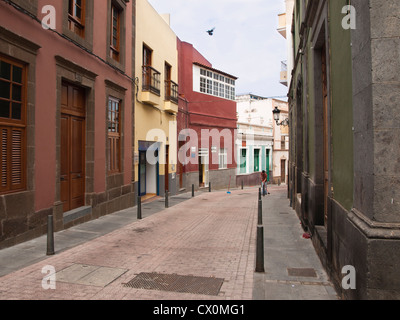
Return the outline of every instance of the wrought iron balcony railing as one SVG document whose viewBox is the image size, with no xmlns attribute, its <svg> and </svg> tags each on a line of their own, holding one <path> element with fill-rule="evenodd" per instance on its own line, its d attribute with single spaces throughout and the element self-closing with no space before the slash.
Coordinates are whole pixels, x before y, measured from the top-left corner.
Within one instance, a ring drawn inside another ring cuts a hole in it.
<svg viewBox="0 0 400 320">
<path fill-rule="evenodd" d="M 160 72 L 159 72 L 150 66 L 143 66 L 143 81 L 142 90 L 145 91 L 149 91 L 155 94 L 160 95 Z"/>
<path fill-rule="evenodd" d="M 177 84 L 173 81 L 169 80 L 165 80 L 165 100 L 170 101 L 176 104 L 178 104 L 178 84 Z"/>
</svg>

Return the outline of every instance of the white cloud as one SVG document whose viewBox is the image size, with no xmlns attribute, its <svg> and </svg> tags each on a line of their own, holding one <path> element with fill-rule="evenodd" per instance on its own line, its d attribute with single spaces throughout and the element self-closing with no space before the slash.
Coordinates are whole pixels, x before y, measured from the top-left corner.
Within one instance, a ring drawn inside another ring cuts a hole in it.
<svg viewBox="0 0 400 320">
<path fill-rule="evenodd" d="M 286 60 L 286 48 L 285 39 L 277 32 L 278 14 L 284 11 L 283 0 L 148 0 L 159 13 L 171 13 L 171 27 L 180 39 L 193 44 L 196 49 L 216 68 L 239 77 L 237 84 L 237 93 L 252 93 L 264 96 L 285 96 L 288 89 L 279 83 L 280 65 L 280 60 Z M 213 36 L 209 36 L 206 31 L 212 27 L 216 28 Z"/>
</svg>

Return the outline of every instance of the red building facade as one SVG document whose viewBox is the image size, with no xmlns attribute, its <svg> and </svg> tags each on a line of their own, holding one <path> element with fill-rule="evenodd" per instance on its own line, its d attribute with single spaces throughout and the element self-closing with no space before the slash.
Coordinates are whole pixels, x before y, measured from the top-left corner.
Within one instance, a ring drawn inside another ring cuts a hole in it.
<svg viewBox="0 0 400 320">
<path fill-rule="evenodd" d="M 194 185 L 196 189 L 207 186 L 211 183 L 212 188 L 229 188 L 236 180 L 235 137 L 237 126 L 235 94 L 235 83 L 237 77 L 213 68 L 211 63 L 205 58 L 189 43 L 178 40 L 179 70 L 179 112 L 177 117 L 178 141 L 178 178 L 179 188 L 189 189 Z"/>
<path fill-rule="evenodd" d="M 123 0 L 96 1 L 92 0 L 22 0 L 8 1 L 0 0 L 0 128 L 1 134 L 0 249 L 41 235 L 46 232 L 48 214 L 53 216 L 56 231 L 133 205 L 134 194 L 133 173 L 133 155 L 134 79 L 133 46 L 135 1 Z"/>
</svg>

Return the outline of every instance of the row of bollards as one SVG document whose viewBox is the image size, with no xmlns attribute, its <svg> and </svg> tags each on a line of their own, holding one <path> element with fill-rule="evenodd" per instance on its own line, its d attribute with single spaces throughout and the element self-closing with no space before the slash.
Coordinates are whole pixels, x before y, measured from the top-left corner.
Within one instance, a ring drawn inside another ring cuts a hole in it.
<svg viewBox="0 0 400 320">
<path fill-rule="evenodd" d="M 54 243 L 54 228 L 53 215 L 49 215 L 48 217 L 47 224 L 47 249 L 46 254 L 49 255 L 53 255 L 55 254 Z M 140 220 L 142 219 L 142 198 L 141 196 L 137 196 L 137 219 Z M 169 192 L 167 189 L 165 192 L 165 208 L 169 208 Z M 193 183 L 192 185 L 192 197 L 196 196 L 195 195 L 195 187 Z M 211 181 L 209 184 L 209 192 L 211 192 Z"/>
<path fill-rule="evenodd" d="M 258 218 L 256 246 L 256 272 L 261 272 L 259 273 L 265 272 L 264 267 L 264 229 L 262 219 L 262 205 L 261 192 L 261 188 L 259 188 L 258 201 Z"/>
</svg>

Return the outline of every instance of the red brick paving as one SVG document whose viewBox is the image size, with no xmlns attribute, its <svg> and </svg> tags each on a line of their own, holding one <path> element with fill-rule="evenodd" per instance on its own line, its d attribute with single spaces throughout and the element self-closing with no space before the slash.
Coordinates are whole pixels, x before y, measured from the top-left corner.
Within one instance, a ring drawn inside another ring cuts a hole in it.
<svg viewBox="0 0 400 320">
<path fill-rule="evenodd" d="M 205 193 L 144 219 L 133 223 L 111 233 L 50 257 L 46 260 L 0 278 L 0 299 L 39 300 L 61 299 L 76 300 L 100 299 L 113 300 L 186 300 L 217 299 L 252 300 L 253 278 L 255 266 L 255 256 L 258 189 L 233 190 L 231 195 L 224 192 Z M 122 286 L 141 272 L 155 272 L 159 273 L 213 277 L 225 279 L 218 296 L 213 296 L 129 288 Z M 79 264 L 126 269 L 124 274 L 105 287 L 60 282 L 56 282 L 56 290 L 42 288 L 42 268 L 47 265 L 54 266 L 57 272 L 74 264 Z"/>
</svg>

